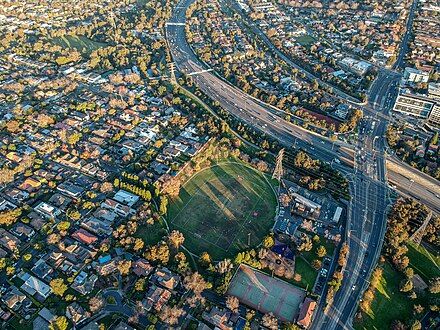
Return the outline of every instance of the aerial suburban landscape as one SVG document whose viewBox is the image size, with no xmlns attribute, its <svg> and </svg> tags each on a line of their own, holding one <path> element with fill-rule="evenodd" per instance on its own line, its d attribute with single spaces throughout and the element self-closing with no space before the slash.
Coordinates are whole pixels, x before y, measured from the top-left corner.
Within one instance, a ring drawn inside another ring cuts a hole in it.
<svg viewBox="0 0 440 330">
<path fill-rule="evenodd" d="M 368 329 L 416 330 L 440 328 L 440 1 L 433 0 L 0 0 L 0 329 L 100 330 L 159 329 L 223 330 Z"/>
</svg>

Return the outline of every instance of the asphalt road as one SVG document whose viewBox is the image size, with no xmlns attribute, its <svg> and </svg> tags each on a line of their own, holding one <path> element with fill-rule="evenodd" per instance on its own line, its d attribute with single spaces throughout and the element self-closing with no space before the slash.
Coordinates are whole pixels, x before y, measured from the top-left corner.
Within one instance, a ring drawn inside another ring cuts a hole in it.
<svg viewBox="0 0 440 330">
<path fill-rule="evenodd" d="M 387 209 L 389 203 L 388 196 L 388 187 L 386 181 L 386 168 L 384 154 L 386 147 L 385 133 L 386 129 L 386 120 L 376 120 L 374 116 L 369 116 L 360 123 L 358 143 L 355 147 L 355 168 L 354 177 L 351 183 L 352 200 L 350 205 L 346 231 L 346 241 L 349 247 L 349 252 L 346 266 L 344 270 L 344 279 L 340 288 L 336 294 L 333 303 L 324 311 L 324 301 L 320 301 L 319 308 L 316 314 L 312 329 L 341 329 L 352 328 L 351 323 L 361 297 L 368 284 L 368 280 L 379 256 L 385 232 Z M 374 110 L 387 114 L 389 107 L 386 107 L 393 85 L 393 78 L 386 76 L 379 76 L 372 87 L 369 102 Z"/>
<path fill-rule="evenodd" d="M 355 148 L 340 141 L 335 142 L 287 122 L 278 116 L 277 111 L 264 105 L 211 72 L 205 72 L 193 75 L 194 81 L 203 93 L 208 95 L 230 113 L 243 122 L 275 138 L 288 147 L 294 146 L 303 148 L 315 157 L 330 163 L 349 178 L 353 197 L 349 207 L 349 220 L 347 226 L 347 241 L 350 248 L 343 285 L 337 293 L 333 305 L 326 314 L 320 308 L 315 318 L 314 329 L 322 329 L 351 328 L 352 317 L 380 253 L 386 226 L 386 214 L 389 203 L 387 177 L 396 181 L 396 189 L 402 189 L 403 194 L 409 190 L 418 195 L 418 200 L 437 210 L 440 204 L 433 193 L 426 193 L 426 182 L 420 178 L 424 175 L 411 167 L 411 186 L 406 187 L 397 176 L 405 172 L 400 170 L 407 165 L 397 160 L 395 168 L 387 170 L 385 163 L 386 139 L 385 134 L 389 109 L 392 105 L 399 75 L 387 70 L 383 70 L 371 88 L 369 93 L 368 116 L 363 122 Z M 182 0 L 176 8 L 166 30 L 171 53 L 179 71 L 187 74 L 204 71 L 209 68 L 197 58 L 186 41 L 184 24 L 186 8 L 195 0 Z M 333 161 L 340 158 L 341 164 Z M 351 164 L 355 163 L 354 170 Z"/>
<path fill-rule="evenodd" d="M 397 69 L 402 69 L 405 65 L 405 61 L 404 61 L 408 48 L 408 43 L 411 36 L 413 20 L 416 9 L 417 8 L 418 0 L 414 0 L 411 6 L 406 25 L 406 29 L 405 34 L 400 45 L 399 53 L 395 63 L 394 64 L 393 68 L 399 70 Z"/>
<path fill-rule="evenodd" d="M 283 113 L 261 103 L 211 72 L 205 72 L 192 75 L 194 81 L 202 92 L 206 93 L 214 100 L 219 102 L 221 106 L 237 118 L 251 126 L 278 140 L 287 147 L 295 146 L 306 150 L 322 160 L 330 163 L 336 158 L 341 158 L 342 164 L 333 163 L 334 167 L 344 173 L 352 173 L 351 164 L 353 160 L 349 153 L 344 152 L 341 148 L 351 146 L 341 141 L 332 141 L 317 134 L 290 123 L 280 117 Z M 188 74 L 196 72 L 201 72 L 208 69 L 195 55 L 186 40 L 184 26 L 186 9 L 194 0 L 183 0 L 176 8 L 166 30 L 168 43 L 175 63 L 180 72 Z M 343 163 L 344 159 L 348 161 Z"/>
</svg>

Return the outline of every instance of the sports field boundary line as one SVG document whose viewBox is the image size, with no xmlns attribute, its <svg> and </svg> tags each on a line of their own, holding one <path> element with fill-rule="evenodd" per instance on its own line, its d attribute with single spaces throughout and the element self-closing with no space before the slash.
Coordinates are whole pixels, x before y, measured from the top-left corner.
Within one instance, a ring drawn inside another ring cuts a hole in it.
<svg viewBox="0 0 440 330">
<path fill-rule="evenodd" d="M 204 195 L 200 192 L 202 192 L 201 187 L 205 186 L 208 182 L 212 182 L 210 181 L 206 182 L 202 185 L 203 186 L 197 187 L 197 189 L 193 195 L 191 197 L 183 206 L 179 208 L 179 212 L 171 219 L 170 220 L 171 225 L 177 217 L 182 213 L 187 206 L 195 197 Z M 209 169 L 211 168 L 207 168 L 205 169 Z M 204 168 L 203 172 L 205 170 Z M 200 173 L 199 171 L 198 173 Z M 183 188 L 183 185 L 182 186 Z M 186 225 L 186 222 L 185 223 Z"/>
<path fill-rule="evenodd" d="M 279 201 L 278 194 L 273 185 L 268 179 L 265 172 L 260 171 L 250 165 L 246 163 L 241 161 L 236 160 L 234 161 L 222 161 L 204 168 L 188 177 L 181 186 L 181 188 L 188 184 L 190 180 L 192 180 L 195 176 L 199 175 L 208 169 L 212 169 L 217 167 L 221 167 L 223 165 L 237 165 L 242 166 L 263 177 L 263 179 L 272 191 L 274 197 L 276 202 L 275 209 L 275 214 L 272 220 L 275 222 L 279 207 Z M 173 220 L 177 217 L 188 204 L 191 201 L 188 201 L 179 211 L 177 215 L 173 217 L 173 219 L 169 221 L 174 226 L 179 227 L 173 224 Z M 194 253 L 185 246 L 185 250 L 191 254 L 191 255 L 200 257 L 200 255 Z M 163 217 L 165 222 L 169 231 L 169 226 L 166 217 Z M 221 260 L 213 260 L 213 262 L 218 262 Z M 229 250 L 230 245 L 226 251 L 227 253 Z M 190 200 L 194 197 L 193 195 Z M 214 245 L 218 248 L 216 244 Z M 211 242 L 208 243 L 212 244 Z"/>
</svg>

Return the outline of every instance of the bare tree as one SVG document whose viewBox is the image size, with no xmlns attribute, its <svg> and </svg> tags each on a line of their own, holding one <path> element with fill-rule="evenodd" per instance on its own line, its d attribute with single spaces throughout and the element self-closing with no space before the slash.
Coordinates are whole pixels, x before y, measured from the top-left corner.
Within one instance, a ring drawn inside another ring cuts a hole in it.
<svg viewBox="0 0 440 330">
<path fill-rule="evenodd" d="M 231 270 L 232 270 L 233 266 L 232 261 L 229 259 L 225 259 L 217 263 L 216 267 L 215 267 L 217 272 L 221 274 L 223 274 Z"/>
<path fill-rule="evenodd" d="M 281 204 L 285 207 L 287 207 L 291 201 L 291 197 L 287 194 L 284 194 L 284 193 L 280 195 L 280 200 Z"/>
<path fill-rule="evenodd" d="M 183 281 L 183 284 L 186 289 L 193 292 L 194 294 L 199 295 L 206 289 L 211 287 L 210 283 L 205 281 L 203 277 L 197 272 L 196 272 L 186 276 L 185 277 Z"/>
</svg>

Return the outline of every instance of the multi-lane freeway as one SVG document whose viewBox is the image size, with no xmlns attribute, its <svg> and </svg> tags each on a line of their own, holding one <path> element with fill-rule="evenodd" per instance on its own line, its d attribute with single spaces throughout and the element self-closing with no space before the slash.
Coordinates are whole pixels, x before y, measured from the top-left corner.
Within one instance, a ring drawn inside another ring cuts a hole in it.
<svg viewBox="0 0 440 330">
<path fill-rule="evenodd" d="M 174 60 L 178 69 L 183 73 L 203 72 L 192 76 L 201 91 L 210 96 L 213 100 L 218 101 L 223 108 L 244 122 L 277 139 L 288 147 L 294 146 L 305 149 L 321 160 L 331 162 L 336 158 L 341 159 L 341 164 L 332 163 L 334 167 L 346 174 L 353 172 L 350 166 L 353 162 L 352 153 L 347 153 L 343 147 L 351 147 L 340 141 L 333 142 L 328 139 L 290 123 L 277 116 L 277 111 L 266 106 L 227 82 L 213 72 L 204 72 L 208 67 L 197 58 L 186 39 L 185 32 L 186 10 L 194 0 L 182 0 L 173 11 L 173 15 L 166 27 L 167 39 Z M 399 76 L 391 71 L 385 70 L 379 73 L 379 77 L 370 90 L 370 106 L 363 107 L 364 112 L 371 116 L 375 116 L 376 122 L 391 118 L 383 112 L 374 111 L 373 107 L 379 104 L 387 107 L 392 104 Z M 435 195 L 426 193 L 416 196 L 419 201 L 431 206 L 436 206 L 440 201 Z M 402 175 L 399 167 L 406 165 L 400 161 L 397 166 L 387 170 L 388 178 L 397 178 Z M 407 178 L 413 180 L 411 188 L 414 192 L 427 190 L 422 180 L 416 178 Z M 396 189 L 402 188 L 405 194 L 407 189 L 404 180 L 401 186 L 399 180 L 393 180 Z M 419 176 L 423 174 L 413 168 L 412 175 Z M 346 159 L 348 165 L 343 164 Z M 386 92 L 390 88 L 390 93 Z M 436 185 L 440 190 L 440 185 Z"/>
<path fill-rule="evenodd" d="M 197 58 L 186 40 L 184 25 L 186 8 L 195 0 L 183 0 L 175 10 L 166 30 L 168 43 L 175 63 L 180 72 L 188 74 L 196 72 L 203 72 L 192 76 L 199 89 L 208 95 L 214 100 L 219 102 L 221 106 L 242 121 L 277 139 L 285 145 L 290 147 L 295 146 L 313 152 L 315 156 L 324 161 L 331 162 L 336 158 L 351 158 L 350 154 L 344 152 L 342 146 L 350 147 L 342 141 L 332 141 L 314 133 L 285 121 L 275 109 L 266 106 L 234 86 L 225 81 L 212 72 L 204 72 L 206 66 Z M 346 174 L 352 171 L 347 165 L 334 163 L 334 167 Z"/>
<path fill-rule="evenodd" d="M 434 179 L 428 180 L 423 174 L 392 157 L 388 157 L 389 167 L 385 164 L 387 146 L 385 135 L 388 115 L 399 79 L 399 75 L 388 70 L 382 70 L 369 92 L 368 115 L 362 122 L 357 144 L 353 146 L 340 141 L 333 141 L 285 121 L 277 110 L 262 103 L 230 84 L 214 72 L 207 72 L 208 67 L 197 58 L 186 39 L 185 32 L 186 10 L 195 0 L 182 0 L 175 9 L 166 29 L 167 39 L 172 56 L 179 71 L 185 74 L 191 74 L 199 89 L 216 101 L 231 114 L 243 122 L 276 139 L 288 147 L 302 148 L 317 158 L 330 163 L 349 178 L 352 195 L 350 203 L 346 237 L 350 248 L 347 262 L 345 279 L 330 308 L 326 313 L 319 308 L 314 323 L 314 329 L 350 328 L 351 320 L 380 252 L 386 225 L 386 214 L 389 203 L 387 177 L 392 183 L 394 188 L 404 194 L 410 194 L 439 213 L 440 199 L 432 192 L 440 191 L 440 186 Z"/>
<path fill-rule="evenodd" d="M 385 157 L 386 145 L 385 133 L 386 129 L 386 120 L 377 120 L 373 117 L 366 117 L 359 127 L 360 135 L 356 146 L 355 165 L 355 178 L 351 185 L 352 201 L 346 229 L 346 241 L 349 247 L 349 252 L 346 266 L 344 270 L 344 279 L 341 287 L 336 294 L 333 302 L 326 311 L 323 307 L 322 300 L 313 325 L 313 329 L 328 329 L 351 328 L 352 319 L 362 295 L 368 285 L 368 281 L 379 256 L 386 228 L 387 208 L 389 204 Z M 371 88 L 369 103 L 374 110 L 388 115 L 390 107 L 389 96 L 393 95 L 394 81 L 399 78 L 392 75 L 382 73 Z"/>
</svg>

